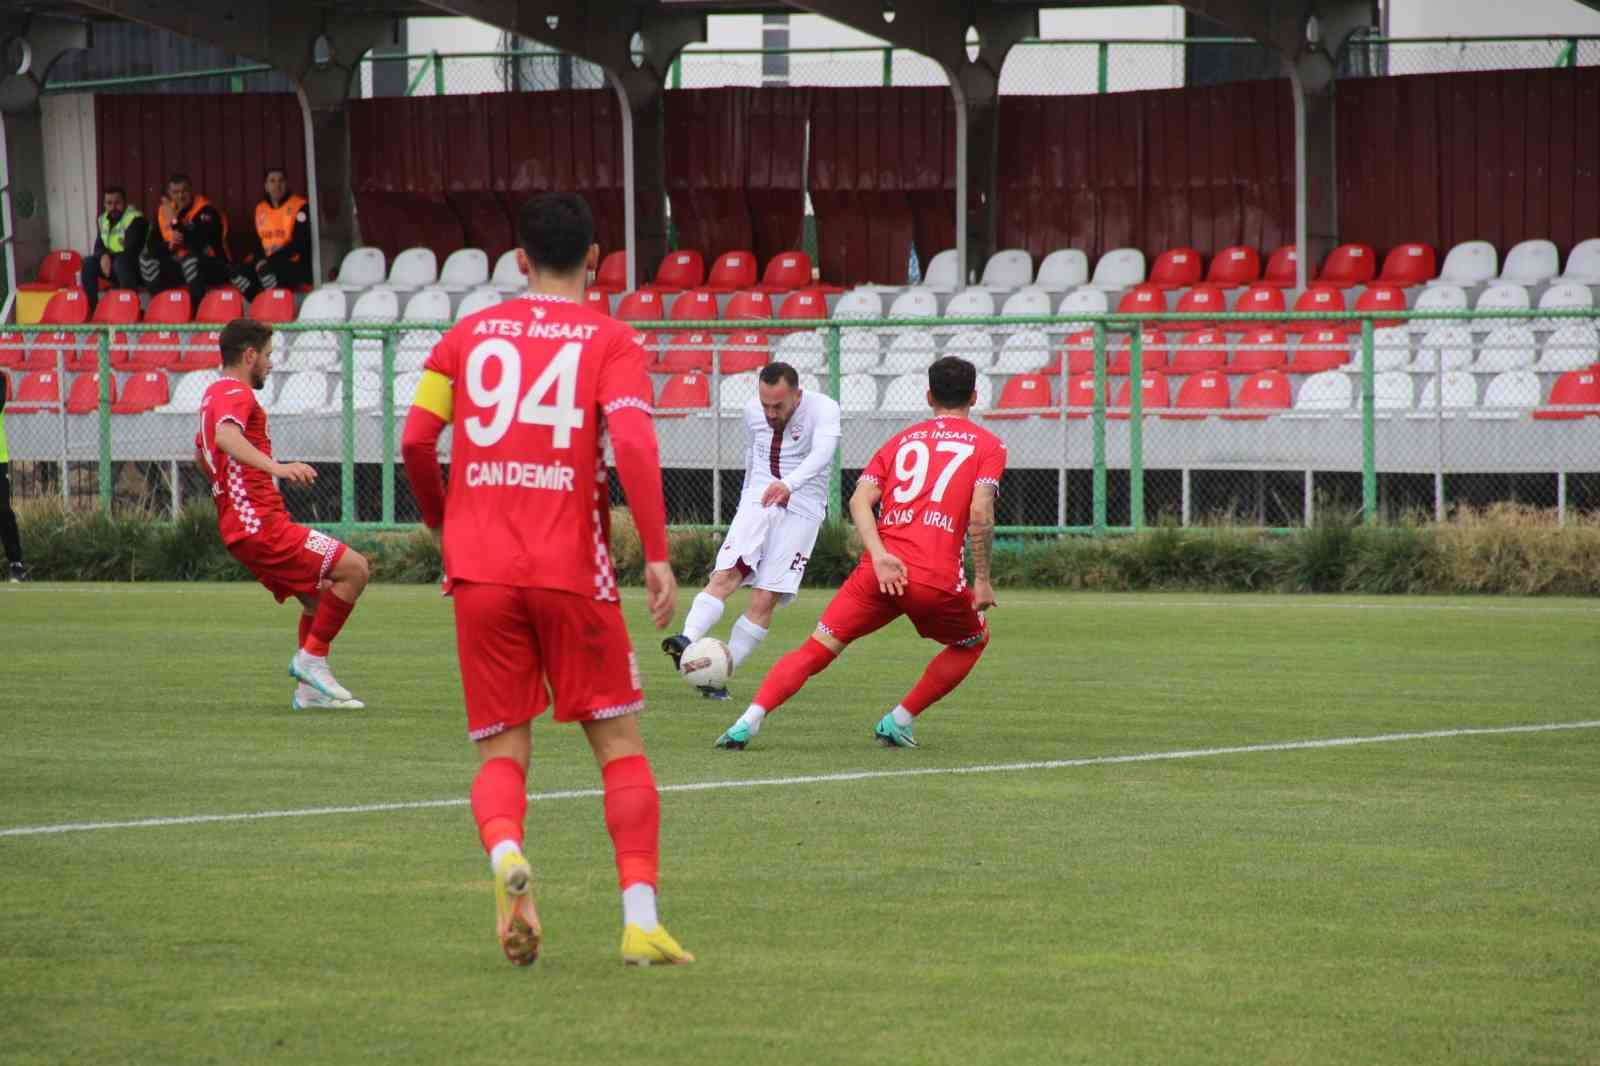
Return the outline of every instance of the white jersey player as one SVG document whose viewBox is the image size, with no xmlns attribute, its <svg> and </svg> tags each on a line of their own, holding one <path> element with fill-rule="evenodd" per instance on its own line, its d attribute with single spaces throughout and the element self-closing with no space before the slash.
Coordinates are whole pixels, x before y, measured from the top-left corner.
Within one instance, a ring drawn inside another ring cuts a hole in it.
<svg viewBox="0 0 1600 1066">
<path fill-rule="evenodd" d="M 718 552 L 714 571 L 705 589 L 694 598 L 680 634 L 663 640 L 662 649 L 677 663 L 687 645 L 707 634 L 722 616 L 725 601 L 742 585 L 752 588 L 748 609 L 734 624 L 728 643 L 735 668 L 749 656 L 765 637 L 774 609 L 794 600 L 827 508 L 831 468 L 842 433 L 839 404 L 819 391 L 801 391 L 794 367 L 775 361 L 759 373 L 758 396 L 745 407 L 746 471 L 738 510 Z M 729 699 L 726 687 L 701 687 L 706 698 Z"/>
</svg>

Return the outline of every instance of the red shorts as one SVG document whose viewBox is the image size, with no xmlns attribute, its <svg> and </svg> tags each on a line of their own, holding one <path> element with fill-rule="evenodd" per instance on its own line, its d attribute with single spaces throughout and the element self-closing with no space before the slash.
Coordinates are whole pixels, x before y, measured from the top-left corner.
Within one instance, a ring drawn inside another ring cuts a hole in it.
<svg viewBox="0 0 1600 1066">
<path fill-rule="evenodd" d="M 324 533 L 284 521 L 264 528 L 256 534 L 228 545 L 228 550 L 281 603 L 292 595 L 318 593 L 321 583 L 347 550 L 347 545 Z"/>
<path fill-rule="evenodd" d="M 876 631 L 903 614 L 912 621 L 920 636 L 947 645 L 970 646 L 982 643 L 986 630 L 985 620 L 975 609 L 971 588 L 953 592 L 925 584 L 908 583 L 902 595 L 894 596 L 881 592 L 870 560 L 864 558 L 832 599 L 819 620 L 818 628 L 846 644 Z"/>
<path fill-rule="evenodd" d="M 619 605 L 559 590 L 456 581 L 452 586 L 458 651 L 470 738 L 478 741 L 533 720 L 554 701 L 557 722 L 600 720 L 642 711 L 644 704 L 639 669 Z"/>
</svg>

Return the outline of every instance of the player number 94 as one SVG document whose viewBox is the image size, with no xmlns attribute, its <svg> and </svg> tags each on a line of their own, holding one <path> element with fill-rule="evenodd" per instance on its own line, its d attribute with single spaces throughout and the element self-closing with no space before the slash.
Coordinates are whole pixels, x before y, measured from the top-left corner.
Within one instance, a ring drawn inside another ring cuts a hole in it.
<svg viewBox="0 0 1600 1066">
<path fill-rule="evenodd" d="M 585 411 L 575 403 L 582 344 L 576 341 L 564 344 L 526 390 L 522 391 L 522 358 L 516 347 L 506 340 L 494 337 L 477 344 L 468 355 L 465 378 L 467 396 L 476 411 L 462 423 L 471 442 L 480 447 L 492 446 L 505 436 L 513 422 L 552 427 L 554 448 L 570 448 L 572 431 L 584 427 Z M 490 363 L 499 363 L 497 384 L 490 388 L 487 383 Z M 553 389 L 554 403 L 544 403 Z"/>
</svg>

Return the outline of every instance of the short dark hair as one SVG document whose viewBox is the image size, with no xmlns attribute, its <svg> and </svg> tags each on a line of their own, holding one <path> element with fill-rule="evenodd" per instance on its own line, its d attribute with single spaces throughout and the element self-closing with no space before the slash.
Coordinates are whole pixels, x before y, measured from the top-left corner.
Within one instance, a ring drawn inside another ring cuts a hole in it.
<svg viewBox="0 0 1600 1066">
<path fill-rule="evenodd" d="M 798 389 L 799 381 L 797 372 L 792 365 L 782 362 L 772 362 L 765 365 L 758 374 L 760 382 L 769 385 L 776 385 L 781 381 L 787 383 L 790 388 Z"/>
<path fill-rule="evenodd" d="M 946 409 L 965 407 L 970 405 L 975 390 L 976 372 L 974 364 L 956 356 L 945 356 L 933 361 L 928 370 L 929 389 L 935 404 Z"/>
<path fill-rule="evenodd" d="M 122 196 L 125 200 L 127 197 L 126 190 L 121 185 L 111 185 L 104 188 L 102 195 L 106 196 L 114 194 Z"/>
<path fill-rule="evenodd" d="M 175 172 L 169 178 L 167 184 L 172 185 L 179 184 L 192 186 L 192 180 L 188 174 L 181 172 Z"/>
<path fill-rule="evenodd" d="M 219 340 L 222 366 L 231 366 L 237 364 L 248 347 L 261 352 L 268 352 L 273 334 L 271 325 L 246 317 L 231 320 L 221 332 Z"/>
<path fill-rule="evenodd" d="M 286 167 L 274 165 L 266 168 L 263 173 L 263 180 L 265 180 L 275 173 L 283 174 L 287 181 L 288 176 Z"/>
<path fill-rule="evenodd" d="M 563 274 L 574 272 L 583 266 L 590 247 L 594 244 L 594 220 L 588 205 L 582 197 L 573 193 L 548 193 L 527 201 L 519 213 L 518 233 L 522 249 L 536 267 Z"/>
</svg>

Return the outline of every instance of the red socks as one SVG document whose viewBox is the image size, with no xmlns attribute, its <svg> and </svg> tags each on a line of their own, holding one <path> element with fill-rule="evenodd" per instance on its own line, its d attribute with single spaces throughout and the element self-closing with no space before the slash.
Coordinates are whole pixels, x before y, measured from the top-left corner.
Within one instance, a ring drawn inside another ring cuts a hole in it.
<svg viewBox="0 0 1600 1066">
<path fill-rule="evenodd" d="M 967 647 L 947 646 L 930 662 L 924 673 L 908 695 L 901 702 L 901 706 L 913 716 L 918 715 L 929 706 L 947 695 L 963 681 L 979 660 L 988 642 L 986 631 L 983 640 L 976 645 Z"/>
<path fill-rule="evenodd" d="M 329 646 L 341 629 L 354 607 L 354 603 L 345 601 L 330 590 L 324 590 L 318 597 L 316 612 L 307 632 L 303 622 L 302 629 L 303 634 L 301 646 L 309 655 L 324 657 L 328 654 Z"/>
<path fill-rule="evenodd" d="M 304 647 L 312 628 L 314 615 L 302 612 L 299 616 L 298 629 L 298 647 Z"/>
<path fill-rule="evenodd" d="M 799 647 L 778 660 L 768 672 L 753 701 L 755 705 L 770 713 L 799 691 L 810 677 L 824 669 L 836 658 L 836 654 L 812 637 Z"/>
<path fill-rule="evenodd" d="M 525 769 L 511 758 L 494 758 L 483 763 L 473 783 L 470 796 L 472 811 L 479 827 L 480 837 L 486 853 L 506 839 L 521 844 L 524 834 L 524 823 L 527 806 Z"/>
<path fill-rule="evenodd" d="M 626 889 L 633 884 L 646 883 L 653 888 L 658 884 L 660 801 L 648 760 L 641 754 L 615 758 L 602 767 L 605 821 L 613 843 L 621 888 Z"/>
</svg>

